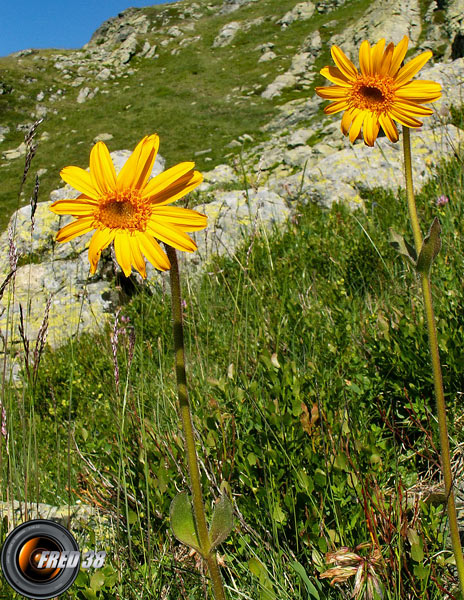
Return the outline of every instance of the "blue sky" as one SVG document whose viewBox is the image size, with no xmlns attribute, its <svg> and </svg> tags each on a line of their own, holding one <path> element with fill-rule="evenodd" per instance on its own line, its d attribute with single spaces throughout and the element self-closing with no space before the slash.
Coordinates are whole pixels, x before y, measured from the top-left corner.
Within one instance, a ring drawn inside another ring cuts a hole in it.
<svg viewBox="0 0 464 600">
<path fill-rule="evenodd" d="M 129 7 L 140 7 L 164 4 L 168 0 L 81 0 L 77 1 L 61 0 L 1 0 L 0 23 L 1 27 L 0 44 L 0 56 L 4 56 L 10 53 L 27 48 L 78 48 L 83 46 L 102 22 Z"/>
</svg>

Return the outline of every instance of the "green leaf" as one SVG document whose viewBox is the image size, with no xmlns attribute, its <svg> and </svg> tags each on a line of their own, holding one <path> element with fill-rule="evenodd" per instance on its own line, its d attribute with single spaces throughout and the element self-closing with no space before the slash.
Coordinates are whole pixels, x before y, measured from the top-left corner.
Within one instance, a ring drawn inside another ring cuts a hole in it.
<svg viewBox="0 0 464 600">
<path fill-rule="evenodd" d="M 293 561 L 289 564 L 300 577 L 305 585 L 308 593 L 310 597 L 317 599 L 315 600 L 320 600 L 320 596 L 318 591 L 314 585 L 310 580 L 303 566 L 297 561 Z"/>
<path fill-rule="evenodd" d="M 267 577 L 267 571 L 259 560 L 253 557 L 248 562 L 248 567 L 251 573 L 261 579 L 263 577 L 261 576 Z"/>
<path fill-rule="evenodd" d="M 436 217 L 433 221 L 428 233 L 424 239 L 416 266 L 417 271 L 428 276 L 430 273 L 431 267 L 441 248 L 441 236 L 440 238 L 441 228 L 439 220 Z"/>
<path fill-rule="evenodd" d="M 423 546 L 423 542 L 421 538 L 418 534 L 416 530 L 409 528 L 407 534 L 408 540 L 411 546 L 411 556 L 414 561 L 420 563 L 423 561 L 424 557 Z"/>
<path fill-rule="evenodd" d="M 275 600 L 276 596 L 275 595 L 274 588 L 270 579 L 266 568 L 258 559 L 253 557 L 248 562 L 248 567 L 251 573 L 257 577 L 258 577 L 261 588 L 259 592 L 259 600 Z"/>
<path fill-rule="evenodd" d="M 98 591 L 104 584 L 105 582 L 105 578 L 104 574 L 99 570 L 97 570 L 91 575 L 90 580 L 90 588 L 94 591 Z"/>
<path fill-rule="evenodd" d="M 389 242 L 392 247 L 400 254 L 406 257 L 414 264 L 416 263 L 417 255 L 414 247 L 409 244 L 402 236 L 390 228 L 390 238 Z"/>
<path fill-rule="evenodd" d="M 187 492 L 182 492 L 175 497 L 172 502 L 170 508 L 170 516 L 171 528 L 176 538 L 182 543 L 196 550 L 201 553 L 200 546 L 197 535 L 192 506 Z"/>
<path fill-rule="evenodd" d="M 209 534 L 211 545 L 211 550 L 212 550 L 226 539 L 233 528 L 233 508 L 232 503 L 227 495 L 223 494 L 214 507 Z"/>
</svg>

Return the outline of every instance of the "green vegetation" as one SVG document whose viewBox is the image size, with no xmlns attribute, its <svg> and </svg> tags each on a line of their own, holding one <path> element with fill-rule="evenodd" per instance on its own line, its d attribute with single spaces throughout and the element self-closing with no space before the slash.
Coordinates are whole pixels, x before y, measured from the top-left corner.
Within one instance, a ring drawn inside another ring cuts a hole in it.
<svg viewBox="0 0 464 600">
<path fill-rule="evenodd" d="M 374 541 L 384 559 L 374 566 L 387 598 L 440 598 L 453 591 L 456 580 L 446 536 L 443 499 L 440 495 L 437 440 L 427 342 L 419 289 L 414 273 L 388 244 L 388 227 L 405 233 L 407 214 L 404 196 L 379 189 L 365 194 L 365 208 L 354 213 L 339 205 L 326 212 L 300 198 L 293 223 L 269 236 L 260 232 L 231 259 L 217 259 L 197 282 L 185 282 L 185 321 L 190 372 L 190 390 L 202 459 L 204 488 L 231 493 L 236 507 L 236 529 L 220 548 L 224 577 L 231 598 L 276 599 L 343 598 L 354 581 L 332 587 L 318 576 L 329 568 L 324 559 L 326 552 Z M 116 539 L 102 577 L 82 572 L 67 598 L 204 598 L 205 583 L 192 558 L 174 539 L 168 527 L 169 504 L 178 491 L 188 486 L 182 479 L 183 445 L 178 433 L 169 295 L 141 288 L 123 309 L 125 333 L 119 334 L 120 387 L 116 392 L 109 329 L 94 337 L 84 336 L 56 352 L 46 349 L 35 384 L 9 393 L 11 491 L 14 497 L 23 497 L 25 466 L 29 464 L 30 494 L 38 490 L 42 501 L 67 503 L 68 475 L 72 501 L 78 497 L 117 517 Z M 444 371 L 458 481 L 461 472 L 463 363 L 462 342 L 464 333 L 462 273 L 464 240 L 461 233 L 463 176 L 462 163 L 458 158 L 437 168 L 435 177 L 417 198 L 422 220 L 429 223 L 438 212 L 443 228 L 444 247 L 434 267 L 434 294 Z M 64 459 L 70 430 L 72 434 L 71 473 Z M 444 193 L 450 202 L 438 210 L 435 200 Z M 130 346 L 131 327 L 136 339 L 132 362 Z M 368 558 L 373 548 L 362 548 L 358 554 Z"/>
</svg>

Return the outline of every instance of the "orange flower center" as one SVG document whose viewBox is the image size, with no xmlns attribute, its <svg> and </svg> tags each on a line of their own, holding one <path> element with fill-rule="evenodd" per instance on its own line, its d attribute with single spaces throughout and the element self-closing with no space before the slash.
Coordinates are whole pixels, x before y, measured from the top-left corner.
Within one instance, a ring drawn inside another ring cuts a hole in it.
<svg viewBox="0 0 464 600">
<path fill-rule="evenodd" d="M 368 110 L 377 114 L 388 112 L 394 101 L 394 83 L 392 77 L 384 77 L 359 75 L 353 84 L 349 94 L 350 108 L 356 108 L 362 110 Z"/>
<path fill-rule="evenodd" d="M 127 189 L 122 191 L 109 193 L 100 199 L 98 208 L 95 214 L 95 219 L 98 226 L 102 226 L 114 229 L 124 229 L 130 231 L 145 231 L 147 223 L 152 211 L 151 204 L 146 201 L 141 199 L 139 190 L 133 189 Z"/>
</svg>

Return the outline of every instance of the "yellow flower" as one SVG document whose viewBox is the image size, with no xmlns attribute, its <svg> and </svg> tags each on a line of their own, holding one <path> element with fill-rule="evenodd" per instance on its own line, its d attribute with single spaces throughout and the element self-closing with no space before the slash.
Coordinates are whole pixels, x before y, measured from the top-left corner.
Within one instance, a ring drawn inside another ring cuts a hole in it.
<svg viewBox="0 0 464 600">
<path fill-rule="evenodd" d="M 392 143 L 398 141 L 398 131 L 393 119 L 407 127 L 420 127 L 423 123 L 417 118 L 431 115 L 433 111 L 422 104 L 435 101 L 441 97 L 441 85 L 435 82 L 424 80 L 410 81 L 413 77 L 432 56 L 430 51 L 424 52 L 410 61 L 405 65 L 401 66 L 407 51 L 409 38 L 406 35 L 396 47 L 390 42 L 385 49 L 385 38 L 376 43 L 372 48 L 367 40 L 361 43 L 359 53 L 360 73 L 339 47 L 333 45 L 330 52 L 337 67 L 324 67 L 320 73 L 336 85 L 316 88 L 316 93 L 323 98 L 334 101 L 323 110 L 329 115 L 344 111 L 340 128 L 345 136 L 349 133 L 351 143 L 358 138 L 362 127 L 365 144 L 373 146 L 381 127 Z"/>
<path fill-rule="evenodd" d="M 82 194 L 76 199 L 57 200 L 49 208 L 58 215 L 69 214 L 77 218 L 58 232 L 56 241 L 65 242 L 95 229 L 90 242 L 88 253 L 91 273 L 95 273 L 102 250 L 113 242 L 116 258 L 126 276 L 131 275 L 131 264 L 145 279 L 146 271 L 143 255 L 159 270 L 168 270 L 171 265 L 166 255 L 155 238 L 181 250 L 192 252 L 197 249 L 196 243 L 184 232 L 205 229 L 208 217 L 195 211 L 179 207 L 166 206 L 184 196 L 201 183 L 203 177 L 194 167 L 193 162 L 183 162 L 165 171 L 149 180 L 159 145 L 159 137 L 155 134 L 142 139 L 117 176 L 108 150 L 104 142 L 98 142 L 92 149 L 90 156 L 90 172 L 75 166 L 66 167 L 60 172 L 61 178 Z"/>
</svg>

